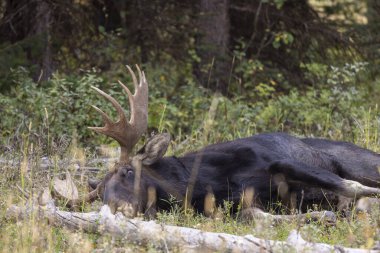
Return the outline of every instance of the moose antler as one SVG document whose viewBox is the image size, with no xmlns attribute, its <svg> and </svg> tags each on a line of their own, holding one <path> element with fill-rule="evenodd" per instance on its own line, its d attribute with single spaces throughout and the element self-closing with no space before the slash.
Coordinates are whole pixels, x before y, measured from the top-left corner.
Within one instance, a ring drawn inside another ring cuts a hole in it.
<svg viewBox="0 0 380 253">
<path fill-rule="evenodd" d="M 95 131 L 106 135 L 114 139 L 119 143 L 121 148 L 120 161 L 121 164 L 126 164 L 129 160 L 129 156 L 133 148 L 147 128 L 148 112 L 148 84 L 144 74 L 136 64 L 139 77 L 139 83 L 134 73 L 130 67 L 126 66 L 130 73 L 131 74 L 135 90 L 135 94 L 132 94 L 128 88 L 120 81 L 118 81 L 119 83 L 128 95 L 130 107 L 130 120 L 128 121 L 124 111 L 119 103 L 112 97 L 96 87 L 91 87 L 94 89 L 101 95 L 111 102 L 115 109 L 117 110 L 119 119 L 114 123 L 109 117 L 109 116 L 96 106 L 91 106 L 102 115 L 105 125 L 102 127 L 88 127 Z"/>
<path fill-rule="evenodd" d="M 131 68 L 126 66 L 132 76 L 135 92 L 133 95 L 127 87 L 120 81 L 118 81 L 127 94 L 129 99 L 130 109 L 130 119 L 128 120 L 121 106 L 113 97 L 99 89 L 92 86 L 97 92 L 111 102 L 118 113 L 118 120 L 114 123 L 109 116 L 96 106 L 91 106 L 102 115 L 105 125 L 102 127 L 88 127 L 95 131 L 106 135 L 116 140 L 121 145 L 121 151 L 119 163 L 122 164 L 127 164 L 129 161 L 129 156 L 133 148 L 147 128 L 148 110 L 148 84 L 144 74 L 136 64 L 139 77 L 139 83 Z M 61 198 L 67 200 L 66 204 L 68 207 L 75 208 L 79 206 L 84 202 L 92 202 L 102 194 L 103 183 L 99 183 L 96 188 L 84 196 L 78 199 L 77 189 L 68 173 L 65 180 L 54 179 L 53 186 L 54 194 Z"/>
</svg>

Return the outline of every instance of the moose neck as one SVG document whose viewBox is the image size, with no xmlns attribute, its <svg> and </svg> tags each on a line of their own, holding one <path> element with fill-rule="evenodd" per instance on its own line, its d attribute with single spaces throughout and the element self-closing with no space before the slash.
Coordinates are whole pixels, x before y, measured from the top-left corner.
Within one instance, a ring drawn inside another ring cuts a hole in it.
<svg viewBox="0 0 380 253">
<path fill-rule="evenodd" d="M 186 193 L 186 189 L 188 185 L 188 180 L 190 175 L 188 170 L 182 162 L 177 157 L 174 156 L 170 157 L 165 157 L 159 160 L 144 171 L 151 179 L 151 181 L 157 189 L 158 198 L 167 199 L 171 195 L 179 200 L 183 199 Z"/>
</svg>

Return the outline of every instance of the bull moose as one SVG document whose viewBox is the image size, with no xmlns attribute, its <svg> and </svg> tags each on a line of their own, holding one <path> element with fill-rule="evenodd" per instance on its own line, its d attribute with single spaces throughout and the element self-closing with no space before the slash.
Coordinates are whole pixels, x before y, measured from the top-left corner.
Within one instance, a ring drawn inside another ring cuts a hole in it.
<svg viewBox="0 0 380 253">
<path fill-rule="evenodd" d="M 134 216 L 138 213 L 154 214 L 155 210 L 166 210 L 170 208 L 169 200 L 172 196 L 189 204 L 199 212 L 205 212 L 205 199 L 212 193 L 216 205 L 222 204 L 225 200 L 234 202 L 235 210 L 246 190 L 251 188 L 251 200 L 243 208 L 269 208 L 271 203 L 281 201 L 301 205 L 303 210 L 314 204 L 325 206 L 338 205 L 341 197 L 350 199 L 380 195 L 380 177 L 379 173 L 380 155 L 350 143 L 314 138 L 297 138 L 284 133 L 265 133 L 208 146 L 180 157 L 173 156 L 163 157 L 170 142 L 170 136 L 166 133 L 154 135 L 136 154 L 132 155 L 133 148 L 147 129 L 148 109 L 148 84 L 144 73 L 137 66 L 139 81 L 130 67 L 127 67 L 132 77 L 135 90 L 134 94 L 119 80 L 120 85 L 128 95 L 130 107 L 130 119 L 128 120 L 120 104 L 112 97 L 98 88 L 93 87 L 98 93 L 112 103 L 120 118 L 114 123 L 101 109 L 93 106 L 102 116 L 105 123 L 104 127 L 90 127 L 96 132 L 107 135 L 117 141 L 121 148 L 120 159 L 114 170 L 110 172 L 99 182 L 90 181 L 93 190 L 81 199 L 70 200 L 69 205 L 74 206 L 83 201 L 92 201 L 99 197 L 115 212 L 119 210 L 129 216 Z"/>
</svg>

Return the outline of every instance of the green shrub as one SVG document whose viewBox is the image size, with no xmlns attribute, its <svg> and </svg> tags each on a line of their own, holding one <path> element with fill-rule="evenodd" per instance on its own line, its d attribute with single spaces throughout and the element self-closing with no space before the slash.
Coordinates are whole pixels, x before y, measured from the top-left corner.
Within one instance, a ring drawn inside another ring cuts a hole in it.
<svg viewBox="0 0 380 253">
<path fill-rule="evenodd" d="M 0 110 L 2 117 L 0 128 L 3 140 L 8 140 L 3 137 L 12 137 L 12 140 L 19 139 L 22 134 L 26 133 L 34 139 L 40 145 L 46 146 L 52 141 L 67 137 L 70 138 L 76 133 L 81 139 L 88 139 L 92 135 L 85 126 L 93 124 L 100 124 L 98 117 L 95 116 L 89 105 L 93 103 L 98 104 L 96 100 L 95 93 L 90 89 L 90 85 L 98 86 L 103 80 L 92 73 L 86 73 L 80 78 L 63 77 L 57 74 L 48 83 L 38 84 L 32 81 L 28 76 L 28 72 L 23 68 L 19 68 L 12 71 L 12 78 L 10 79 L 13 84 L 11 90 L 6 94 L 0 94 Z"/>
<path fill-rule="evenodd" d="M 199 86 L 192 76 L 192 69 L 190 65 L 177 65 L 168 63 L 162 66 L 146 65 L 144 69 L 148 77 L 150 93 L 149 108 L 149 131 L 168 131 L 179 141 L 201 136 L 204 144 L 247 136 L 260 132 L 285 131 L 301 135 L 325 137 L 361 142 L 367 146 L 371 135 L 377 141 L 378 122 L 377 118 L 377 106 L 370 103 L 371 95 L 365 87 L 358 85 L 357 77 L 366 64 L 346 65 L 341 68 L 327 68 L 315 65 L 309 67 L 327 85 L 319 84 L 317 89 L 311 87 L 303 91 L 293 89 L 287 94 L 275 95 L 266 85 L 262 84 L 250 87 L 246 84 L 247 94 L 228 98 L 215 94 Z M 127 97 L 117 83 L 106 83 L 99 72 L 93 71 L 84 72 L 80 77 L 56 74 L 49 82 L 37 84 L 30 79 L 27 70 L 20 67 L 11 72 L 12 89 L 5 94 L 0 95 L 0 112 L 2 116 L 0 127 L 3 145 L 7 141 L 20 140 L 25 133 L 44 148 L 61 141 L 76 138 L 85 145 L 94 145 L 113 141 L 101 135 L 95 134 L 87 129 L 87 126 L 102 126 L 101 116 L 89 106 L 96 105 L 115 119 L 116 113 L 109 102 L 92 90 L 91 86 L 99 87 L 117 99 L 128 112 L 129 108 Z M 118 69 L 112 73 L 133 89 L 128 72 Z M 327 71 L 322 79 L 321 70 Z"/>
</svg>

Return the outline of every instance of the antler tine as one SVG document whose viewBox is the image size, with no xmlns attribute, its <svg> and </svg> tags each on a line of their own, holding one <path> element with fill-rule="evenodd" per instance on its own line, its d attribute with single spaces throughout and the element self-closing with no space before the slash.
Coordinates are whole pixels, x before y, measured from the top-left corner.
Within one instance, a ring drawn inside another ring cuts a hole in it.
<svg viewBox="0 0 380 253">
<path fill-rule="evenodd" d="M 124 88 L 130 98 L 131 115 L 129 123 L 132 125 L 139 124 L 147 125 L 147 116 L 148 110 L 147 112 L 148 96 L 148 88 L 147 83 L 144 72 L 143 73 L 136 63 L 136 67 L 138 71 L 139 79 L 138 83 L 136 76 L 130 67 L 127 64 L 126 66 L 132 77 L 135 90 L 134 96 L 133 94 L 132 96 L 130 91 L 123 83 L 119 81 L 120 85 Z M 144 132 L 146 129 L 146 127 L 141 129 Z"/>
<path fill-rule="evenodd" d="M 140 82 L 139 86 L 140 85 L 145 81 L 144 79 L 146 78 L 142 79 L 142 72 L 138 65 L 136 63 L 136 67 L 138 70 L 139 78 Z"/>
<path fill-rule="evenodd" d="M 112 123 L 112 121 L 109 117 L 109 116 L 96 106 L 92 105 L 91 105 L 95 110 L 101 114 L 106 125 L 108 124 L 108 125 Z M 95 127 L 91 127 L 89 128 L 93 128 Z"/>
<path fill-rule="evenodd" d="M 131 92 L 127 86 L 123 84 L 119 79 L 118 82 L 126 92 L 128 96 L 129 100 L 130 109 L 130 113 L 131 117 L 133 116 L 134 108 L 134 98 Z"/>
<path fill-rule="evenodd" d="M 107 99 L 107 100 L 111 102 L 113 106 L 117 111 L 119 116 L 119 120 L 122 121 L 126 121 L 126 117 L 124 111 L 121 106 L 114 98 L 98 88 L 93 86 L 90 87 L 93 88 L 95 90 L 101 95 Z M 104 118 L 105 113 L 103 112 L 99 109 L 102 112 L 100 112 Z M 108 116 L 107 117 L 109 121 L 111 121 Z"/>
<path fill-rule="evenodd" d="M 130 124 L 135 125 L 139 125 L 142 121 L 146 125 L 147 125 L 147 121 L 148 117 L 147 118 L 148 110 L 147 106 L 148 104 L 148 84 L 146 80 L 144 72 L 140 69 L 138 65 L 136 65 L 136 67 L 138 71 L 139 78 L 139 82 L 138 86 L 135 91 L 135 94 L 133 95 L 135 103 L 137 104 L 133 106 L 136 110 L 136 112 L 131 115 Z M 146 127 L 144 130 L 145 131 Z"/>
<path fill-rule="evenodd" d="M 128 121 L 124 112 L 121 106 L 112 96 L 95 87 L 91 87 L 101 95 L 111 102 L 113 106 L 117 111 L 120 119 L 116 122 L 113 122 L 106 113 L 95 106 L 93 106 L 102 116 L 105 123 L 105 127 L 89 127 L 91 129 L 115 139 L 120 144 L 121 148 L 120 163 L 127 163 L 129 160 L 129 154 L 141 136 L 147 130 L 148 104 L 148 85 L 144 74 L 137 65 L 137 69 L 139 74 L 139 84 L 135 74 L 128 65 L 127 68 L 131 75 L 135 90 L 133 96 L 131 92 L 120 80 L 119 83 L 126 92 L 128 96 L 130 107 L 130 120 Z"/>
<path fill-rule="evenodd" d="M 138 88 L 138 84 L 136 76 L 132 70 L 129 65 L 126 65 L 126 66 L 132 77 L 134 88 L 136 92 Z M 137 66 L 137 68 L 140 73 L 140 70 Z"/>
</svg>

